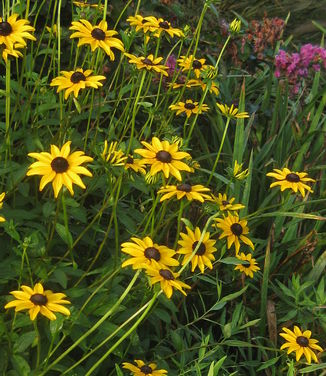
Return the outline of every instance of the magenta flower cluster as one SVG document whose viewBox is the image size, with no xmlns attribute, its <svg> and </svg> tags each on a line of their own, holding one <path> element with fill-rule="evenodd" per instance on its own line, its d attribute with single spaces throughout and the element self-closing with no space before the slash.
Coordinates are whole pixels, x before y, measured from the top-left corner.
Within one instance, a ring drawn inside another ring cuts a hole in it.
<svg viewBox="0 0 326 376">
<path fill-rule="evenodd" d="M 309 73 L 309 70 L 319 71 L 322 67 L 326 70 L 326 49 L 318 46 L 314 46 L 310 44 L 303 45 L 298 53 L 289 54 L 283 50 L 280 50 L 278 55 L 275 56 L 275 67 L 276 65 L 275 76 L 278 78 L 283 77 L 287 77 L 289 83 L 294 86 L 292 89 L 295 94 L 298 92 L 303 78 L 307 77 Z"/>
</svg>

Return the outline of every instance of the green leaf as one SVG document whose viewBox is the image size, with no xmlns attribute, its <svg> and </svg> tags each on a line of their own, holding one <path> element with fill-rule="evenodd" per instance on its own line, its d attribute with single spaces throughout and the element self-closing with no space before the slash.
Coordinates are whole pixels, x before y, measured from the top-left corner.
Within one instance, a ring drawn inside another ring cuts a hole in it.
<svg viewBox="0 0 326 376">
<path fill-rule="evenodd" d="M 118 364 L 116 363 L 115 362 L 116 375 L 119 376 L 124 376 L 123 373 L 120 368 Z"/>
<path fill-rule="evenodd" d="M 317 370 L 325 370 L 326 368 L 326 363 L 319 363 L 321 364 L 311 365 L 300 370 L 299 373 L 303 374 L 313 372 Z"/>
<path fill-rule="evenodd" d="M 30 347 L 36 338 L 36 334 L 34 330 L 33 331 L 25 333 L 24 333 L 18 337 L 14 344 L 14 346 L 13 348 L 15 353 L 19 353 L 23 352 L 29 347 Z"/>
<path fill-rule="evenodd" d="M 11 358 L 12 366 L 13 364 L 14 369 L 18 372 L 19 376 L 28 376 L 30 375 L 31 371 L 29 364 L 27 362 L 22 356 L 18 355 L 13 355 Z"/>
<path fill-rule="evenodd" d="M 280 356 L 278 356 L 278 357 L 270 359 L 269 360 L 264 362 L 257 370 L 258 371 L 260 371 L 269 367 L 273 365 L 279 360 Z"/>
<path fill-rule="evenodd" d="M 55 269 L 53 273 L 54 276 L 56 281 L 65 289 L 67 288 L 67 277 L 65 273 L 60 269 Z"/>
<path fill-rule="evenodd" d="M 58 234 L 61 238 L 70 248 L 73 243 L 73 239 L 71 233 L 68 231 L 70 230 L 66 231 L 65 226 L 59 223 L 56 223 L 56 230 Z"/>
</svg>

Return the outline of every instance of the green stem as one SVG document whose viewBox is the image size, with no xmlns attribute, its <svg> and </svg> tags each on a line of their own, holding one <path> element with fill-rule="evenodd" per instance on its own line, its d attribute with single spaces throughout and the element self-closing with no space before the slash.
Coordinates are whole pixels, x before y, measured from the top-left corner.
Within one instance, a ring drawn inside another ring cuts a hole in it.
<svg viewBox="0 0 326 376">
<path fill-rule="evenodd" d="M 66 240 L 67 240 L 70 251 L 71 261 L 72 259 L 72 264 L 75 265 L 75 264 L 72 251 L 72 240 L 71 235 L 69 231 L 68 217 L 67 212 L 66 204 L 65 199 L 65 195 L 63 191 L 61 193 L 61 198 L 63 211 L 64 223 L 65 230 L 66 236 Z"/>
<path fill-rule="evenodd" d="M 5 167 L 6 169 L 6 165 L 8 156 L 10 160 L 10 148 L 11 150 L 10 141 L 10 90 L 10 60 L 8 57 L 6 64 L 6 95 L 5 114 L 6 132 L 5 136 L 6 144 Z"/>
<path fill-rule="evenodd" d="M 36 333 L 37 341 L 37 347 L 36 364 L 36 369 L 39 365 L 40 361 L 40 342 L 41 338 L 38 329 L 37 324 L 37 320 L 34 320 L 33 323 L 34 328 Z"/>
</svg>

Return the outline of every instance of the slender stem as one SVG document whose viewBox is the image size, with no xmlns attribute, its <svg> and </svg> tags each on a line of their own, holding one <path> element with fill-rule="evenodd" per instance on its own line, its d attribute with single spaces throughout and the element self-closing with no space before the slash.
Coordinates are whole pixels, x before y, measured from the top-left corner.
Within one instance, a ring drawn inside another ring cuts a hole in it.
<svg viewBox="0 0 326 376">
<path fill-rule="evenodd" d="M 37 347 L 36 364 L 36 369 L 39 365 L 40 361 L 40 342 L 41 338 L 38 329 L 37 324 L 37 320 L 34 320 L 33 323 L 34 328 L 36 333 L 37 341 Z"/>
<path fill-rule="evenodd" d="M 5 109 L 6 117 L 5 115 L 6 131 L 5 137 L 6 143 L 5 167 L 6 167 L 6 163 L 9 156 L 9 160 L 10 158 L 10 148 L 11 150 L 10 143 L 10 93 L 10 59 L 7 59 L 6 66 L 6 102 Z"/>
</svg>

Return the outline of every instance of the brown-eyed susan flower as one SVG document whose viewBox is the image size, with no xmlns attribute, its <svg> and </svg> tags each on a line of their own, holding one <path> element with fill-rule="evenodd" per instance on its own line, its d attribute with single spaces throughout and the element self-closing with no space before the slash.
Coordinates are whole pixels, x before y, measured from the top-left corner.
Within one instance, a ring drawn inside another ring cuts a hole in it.
<svg viewBox="0 0 326 376">
<path fill-rule="evenodd" d="M 283 168 L 282 170 L 277 169 L 273 169 L 274 172 L 270 172 L 265 175 L 276 178 L 278 180 L 270 185 L 271 188 L 279 185 L 282 191 L 288 189 L 292 189 L 293 192 L 297 193 L 298 190 L 301 194 L 304 198 L 306 193 L 305 190 L 309 192 L 313 193 L 313 190 L 305 183 L 310 182 L 315 182 L 315 180 L 311 178 L 307 177 L 307 173 L 303 172 L 293 172 L 287 168 Z"/>
<path fill-rule="evenodd" d="M 168 67 L 160 63 L 163 59 L 163 57 L 158 57 L 156 58 L 151 54 L 146 57 L 138 57 L 132 54 L 126 53 L 125 54 L 129 59 L 129 63 L 134 64 L 136 65 L 137 69 L 142 70 L 140 69 L 145 69 L 150 71 L 154 71 L 160 73 L 161 73 L 165 76 L 169 76 L 168 75 L 167 71 Z"/>
<path fill-rule="evenodd" d="M 227 195 L 225 194 L 218 193 L 218 197 L 213 194 L 211 196 L 211 200 L 216 203 L 219 207 L 219 210 L 222 211 L 228 210 L 229 211 L 236 211 L 245 208 L 245 206 L 241 204 L 234 204 L 235 199 L 236 198 L 232 197 L 228 199 Z"/>
<path fill-rule="evenodd" d="M 137 31 L 141 30 L 145 33 L 154 31 L 155 29 L 147 19 L 147 17 L 144 17 L 140 15 L 136 15 L 134 16 L 129 16 L 127 19 L 127 23 L 128 21 L 131 26 L 135 27 L 136 32 L 139 32 Z"/>
<path fill-rule="evenodd" d="M 185 171 L 190 172 L 194 171 L 187 164 L 181 161 L 182 159 L 186 158 L 191 159 L 190 153 L 182 152 L 178 151 L 179 148 L 177 143 L 170 144 L 167 140 L 161 141 L 156 137 L 153 137 L 151 144 L 145 141 L 140 142 L 145 146 L 145 149 L 136 149 L 134 152 L 142 156 L 144 163 L 151 165 L 150 175 L 155 176 L 158 172 L 163 171 L 165 177 L 168 178 L 170 174 L 177 178 L 180 182 L 182 180 L 181 176 L 180 171 Z"/>
<path fill-rule="evenodd" d="M 135 360 L 134 362 L 135 364 L 130 363 L 126 362 L 122 363 L 122 367 L 127 370 L 131 371 L 132 375 L 135 376 L 159 376 L 167 374 L 167 371 L 163 369 L 158 370 L 156 364 L 154 363 L 145 363 L 144 361 L 140 360 Z"/>
<path fill-rule="evenodd" d="M 197 78 L 199 78 L 202 71 L 206 69 L 207 65 L 204 63 L 206 63 L 206 59 L 202 58 L 203 59 L 197 59 L 192 55 L 187 56 L 181 56 L 177 61 L 182 69 L 183 72 L 187 72 L 191 69 L 196 77 Z"/>
<path fill-rule="evenodd" d="M 240 240 L 249 246 L 254 250 L 254 246 L 251 240 L 246 236 L 249 232 L 247 225 L 247 220 L 240 220 L 238 214 L 234 212 L 234 215 L 229 213 L 227 217 L 222 218 L 216 218 L 215 221 L 219 223 L 212 225 L 223 230 L 223 233 L 218 237 L 221 239 L 227 236 L 227 246 L 229 250 L 233 243 L 235 246 L 236 254 L 240 253 L 239 252 L 240 246 Z"/>
<path fill-rule="evenodd" d="M 282 350 L 288 347 L 287 354 L 289 354 L 292 352 L 296 352 L 296 361 L 299 361 L 303 354 L 310 365 L 312 358 L 318 364 L 318 360 L 316 355 L 313 350 L 322 351 L 324 350 L 317 344 L 319 341 L 311 338 L 311 334 L 312 334 L 310 330 L 306 330 L 302 332 L 298 326 L 294 326 L 294 330 L 292 332 L 290 329 L 283 327 L 282 329 L 285 333 L 278 334 L 283 337 L 287 342 L 282 345 L 280 349 Z"/>
<path fill-rule="evenodd" d="M 180 264 L 174 257 L 176 253 L 175 251 L 163 245 L 159 245 L 153 242 L 153 241 L 150 237 L 146 236 L 145 238 L 141 239 L 134 237 L 130 238 L 132 242 L 126 242 L 121 244 L 121 251 L 128 254 L 132 257 L 123 262 L 122 267 L 125 267 L 131 265 L 133 269 L 138 269 L 143 268 L 147 266 L 151 266 L 153 263 L 155 261 L 159 267 L 176 266 Z"/>
<path fill-rule="evenodd" d="M 3 206 L 3 201 L 5 196 L 5 192 L 4 192 L 0 194 L 0 210 Z M 0 217 L 0 222 L 5 222 L 5 218 L 1 216 Z"/>
<path fill-rule="evenodd" d="M 153 35 L 156 37 L 160 37 L 161 34 L 167 34 L 171 37 L 177 36 L 179 37 L 183 37 L 184 33 L 179 29 L 171 27 L 171 23 L 161 18 L 157 18 L 153 16 L 147 16 L 146 19 L 147 23 L 151 26 L 154 33 Z"/>
<path fill-rule="evenodd" d="M 233 119 L 237 119 L 248 118 L 249 116 L 247 112 L 239 112 L 238 108 L 233 105 L 233 103 L 229 108 L 229 106 L 217 103 L 216 102 L 217 107 L 218 107 L 222 114 L 228 118 Z"/>
<path fill-rule="evenodd" d="M 189 260 L 191 258 L 191 263 L 192 265 L 191 270 L 193 273 L 197 266 L 203 274 L 206 265 L 210 270 L 213 268 L 212 263 L 215 259 L 213 253 L 217 251 L 217 250 L 214 246 L 217 241 L 210 239 L 210 233 L 206 232 L 201 243 L 195 254 L 192 258 L 192 254 L 198 245 L 200 239 L 202 235 L 201 231 L 197 226 L 193 232 L 189 227 L 186 226 L 187 234 L 181 232 L 180 235 L 182 239 L 177 242 L 182 247 L 176 252 L 179 254 L 183 254 L 185 255 L 182 262 L 182 265 L 186 264 Z"/>
<path fill-rule="evenodd" d="M 108 143 L 105 139 L 104 144 L 104 148 L 102 153 L 101 154 L 102 159 L 106 162 L 113 166 L 124 166 L 127 159 L 127 155 L 126 157 L 122 150 L 117 150 L 117 142 L 111 142 L 108 148 Z"/>
<path fill-rule="evenodd" d="M 29 21 L 25 19 L 21 19 L 17 20 L 19 15 L 15 13 L 8 17 L 7 21 L 0 16 L 0 46 L 4 45 L 7 50 L 12 51 L 16 48 L 25 47 L 26 43 L 25 39 L 36 40 L 36 38 L 30 33 L 35 31 L 34 27 L 29 25 Z"/>
<path fill-rule="evenodd" d="M 85 175 L 90 177 L 92 176 L 91 172 L 81 165 L 86 162 L 90 162 L 94 159 L 85 155 L 83 151 L 76 151 L 70 154 L 70 147 L 71 141 L 67 141 L 60 150 L 56 145 L 51 145 L 51 153 L 46 152 L 36 153 L 30 153 L 27 155 L 38 160 L 31 165 L 30 165 L 26 175 L 28 176 L 37 175 L 43 175 L 40 182 L 39 190 L 42 191 L 45 186 L 52 181 L 52 185 L 54 192 L 54 196 L 57 197 L 63 185 L 67 187 L 71 195 L 75 194 L 71 185 L 75 184 L 84 189 L 86 188 L 79 175 Z"/>
<path fill-rule="evenodd" d="M 233 176 L 238 180 L 242 180 L 246 178 L 249 174 L 248 169 L 246 169 L 242 170 L 243 164 L 244 163 L 239 164 L 236 159 L 235 162 L 233 169 Z"/>
<path fill-rule="evenodd" d="M 188 118 L 193 114 L 197 114 L 197 113 L 201 114 L 202 112 L 206 112 L 210 109 L 209 108 L 206 104 L 202 104 L 199 108 L 198 102 L 194 102 L 190 99 L 189 99 L 185 101 L 187 102 L 181 102 L 181 101 L 174 105 L 170 105 L 169 108 L 174 111 L 177 111 L 175 115 L 178 115 L 184 112 Z"/>
<path fill-rule="evenodd" d="M 62 293 L 54 293 L 50 290 L 44 290 L 44 289 L 41 283 L 36 283 L 34 288 L 24 285 L 20 286 L 22 291 L 13 291 L 9 292 L 17 299 L 6 304 L 4 308 L 6 309 L 15 307 L 16 312 L 27 309 L 29 310 L 30 318 L 33 322 L 39 313 L 51 320 L 56 320 L 56 315 L 52 312 L 58 312 L 68 316 L 70 315 L 70 310 L 61 305 L 67 304 L 71 303 L 69 301 L 64 299 L 66 295 Z"/>
<path fill-rule="evenodd" d="M 55 78 L 51 81 L 50 86 L 58 86 L 57 93 L 63 90 L 65 90 L 64 98 L 67 99 L 69 95 L 73 93 L 76 98 L 77 98 L 81 89 L 85 89 L 87 87 L 91 87 L 96 89 L 104 85 L 99 81 L 107 78 L 101 75 L 92 76 L 92 70 L 85 70 L 84 72 L 82 68 L 79 68 L 74 71 L 61 71 L 62 75 Z"/>
<path fill-rule="evenodd" d="M 131 169 L 137 173 L 139 172 L 142 174 L 146 174 L 145 165 L 146 167 L 146 165 L 142 159 L 137 159 L 135 158 L 131 155 L 129 155 L 126 160 L 125 163 L 125 169 Z"/>
<path fill-rule="evenodd" d="M 124 52 L 124 47 L 123 43 L 119 39 L 114 37 L 118 32 L 114 30 L 108 30 L 107 22 L 103 20 L 97 25 L 93 26 L 90 22 L 84 19 L 80 19 L 82 20 L 72 22 L 72 26 L 68 29 L 76 31 L 69 38 L 79 38 L 78 47 L 85 44 L 89 44 L 91 46 L 91 50 L 94 51 L 98 48 L 102 48 L 109 57 L 111 61 L 116 59 L 112 50 L 114 48 Z"/>
<path fill-rule="evenodd" d="M 186 197 L 188 201 L 197 200 L 203 202 L 210 199 L 210 196 L 206 192 L 210 192 L 210 189 L 199 184 L 197 185 L 192 185 L 188 183 L 185 183 L 177 185 L 168 185 L 159 189 L 158 194 L 165 194 L 161 197 L 160 202 L 169 199 L 175 195 L 179 201 L 181 198 Z"/>
<path fill-rule="evenodd" d="M 258 266 L 255 257 L 254 259 L 250 253 L 248 254 L 247 255 L 242 252 L 236 256 L 239 260 L 245 261 L 248 263 L 246 264 L 238 264 L 234 269 L 234 270 L 238 270 L 243 273 L 247 276 L 250 276 L 252 279 L 253 277 L 253 273 L 261 269 Z"/>
<path fill-rule="evenodd" d="M 153 266 L 146 266 L 145 271 L 150 277 L 150 284 L 153 285 L 159 282 L 162 289 L 166 296 L 170 299 L 173 293 L 173 289 L 179 290 L 182 294 L 186 296 L 186 292 L 182 289 L 190 289 L 191 287 L 183 282 L 178 280 L 179 274 L 173 272 L 167 267 L 161 267 L 157 264 L 155 260 L 153 262 Z"/>
</svg>

